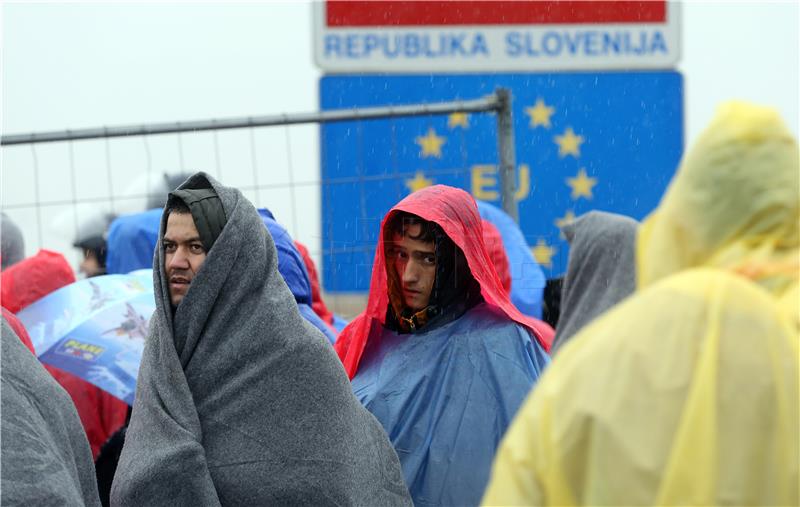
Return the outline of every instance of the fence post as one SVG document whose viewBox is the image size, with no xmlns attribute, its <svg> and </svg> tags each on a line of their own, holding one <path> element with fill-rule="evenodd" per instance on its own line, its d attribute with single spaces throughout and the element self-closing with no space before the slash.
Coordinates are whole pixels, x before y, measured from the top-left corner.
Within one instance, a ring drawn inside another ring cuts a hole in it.
<svg viewBox="0 0 800 507">
<path fill-rule="evenodd" d="M 503 88 L 497 88 L 496 93 L 499 104 L 497 112 L 499 166 L 501 189 L 501 201 L 503 210 L 513 218 L 515 222 L 519 223 L 518 206 L 515 198 L 516 186 L 515 166 L 516 168 L 512 110 L 511 105 L 512 98 L 510 90 Z"/>
</svg>

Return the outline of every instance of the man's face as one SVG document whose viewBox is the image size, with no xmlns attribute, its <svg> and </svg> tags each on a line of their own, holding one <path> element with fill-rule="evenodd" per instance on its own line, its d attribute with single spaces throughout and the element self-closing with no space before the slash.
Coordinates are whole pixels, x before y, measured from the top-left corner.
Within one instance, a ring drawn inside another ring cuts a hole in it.
<svg viewBox="0 0 800 507">
<path fill-rule="evenodd" d="M 193 279 L 206 258 L 206 252 L 190 213 L 177 213 L 173 211 L 168 217 L 167 225 L 163 240 L 163 246 L 165 253 L 165 269 L 169 284 L 170 299 L 173 307 L 177 307 L 186 294 Z"/>
<path fill-rule="evenodd" d="M 413 239 L 409 236 L 419 236 L 421 224 L 411 224 L 404 229 L 405 234 L 401 235 L 397 233 L 393 233 L 393 243 L 389 251 L 401 285 L 405 306 L 416 312 L 422 310 L 428 306 L 436 274 L 436 267 L 435 246 L 433 242 L 425 242 Z"/>
</svg>

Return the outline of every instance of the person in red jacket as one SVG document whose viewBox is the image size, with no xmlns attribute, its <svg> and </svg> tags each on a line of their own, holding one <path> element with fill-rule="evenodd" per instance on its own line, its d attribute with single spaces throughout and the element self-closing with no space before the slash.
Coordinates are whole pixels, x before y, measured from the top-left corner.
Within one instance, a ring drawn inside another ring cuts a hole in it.
<svg viewBox="0 0 800 507">
<path fill-rule="evenodd" d="M 29 305 L 56 290 L 75 281 L 75 275 L 65 258 L 59 253 L 47 250 L 41 250 L 35 255 L 25 259 L 4 270 L 0 279 L 0 302 L 4 308 L 13 313 L 17 313 Z M 90 444 L 93 456 L 97 457 L 101 447 L 110 436 L 125 423 L 128 411 L 127 404 L 95 386 L 65 371 L 49 365 L 45 365 L 46 369 L 67 392 L 74 403 Z"/>
<path fill-rule="evenodd" d="M 15 314 L 32 303 L 59 288 L 77 281 L 74 272 L 62 254 L 53 251 L 42 249 L 35 255 L 24 259 L 3 270 L 0 279 L 0 301 L 3 307 Z"/>
</svg>

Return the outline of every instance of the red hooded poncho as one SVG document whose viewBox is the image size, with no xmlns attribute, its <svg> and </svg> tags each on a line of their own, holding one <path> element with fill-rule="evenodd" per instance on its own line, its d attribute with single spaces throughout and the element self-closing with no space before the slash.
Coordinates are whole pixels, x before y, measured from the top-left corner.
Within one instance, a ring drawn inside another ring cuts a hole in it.
<svg viewBox="0 0 800 507">
<path fill-rule="evenodd" d="M 295 245 L 302 257 L 308 273 L 311 284 L 312 294 L 312 309 L 331 329 L 334 333 L 338 334 L 338 331 L 333 327 L 334 321 L 334 315 L 327 307 L 321 297 L 321 292 L 319 280 L 315 265 L 309 254 L 307 247 L 298 241 L 294 241 Z"/>
<path fill-rule="evenodd" d="M 508 258 L 504 246 L 500 232 L 492 223 L 486 220 L 482 220 L 484 242 L 495 269 L 501 281 L 503 289 L 510 295 L 512 282 Z"/>
<path fill-rule="evenodd" d="M 61 287 L 76 281 L 75 274 L 62 254 L 52 251 L 42 249 L 35 255 L 19 262 L 4 270 L 0 276 L 0 304 L 14 314 L 48 294 Z"/>
<path fill-rule="evenodd" d="M 554 332 L 550 326 L 538 320 L 521 314 L 511 302 L 496 272 L 484 242 L 481 220 L 474 199 L 464 190 L 442 185 L 435 185 L 418 191 L 408 196 L 395 206 L 383 219 L 374 260 L 367 308 L 343 330 L 334 346 L 336 351 L 343 363 L 348 376 L 352 379 L 357 372 L 360 360 L 366 345 L 372 322 L 376 321 L 383 326 L 389 301 L 384 246 L 384 229 L 389 218 L 396 211 L 408 212 L 439 225 L 447 235 L 464 253 L 473 276 L 481 286 L 481 295 L 486 302 L 502 310 L 510 319 L 527 328 L 545 350 L 549 351 Z"/>
<path fill-rule="evenodd" d="M 40 250 L 37 254 L 15 264 L 2 272 L 0 283 L 2 287 L 2 306 L 15 313 L 54 291 L 76 281 L 74 273 L 63 255 L 52 251 Z M 92 449 L 95 458 L 104 442 L 126 422 L 128 405 L 110 394 L 87 382 L 69 373 L 49 365 L 44 365 L 57 382 L 67 391 L 74 403 Z"/>
</svg>

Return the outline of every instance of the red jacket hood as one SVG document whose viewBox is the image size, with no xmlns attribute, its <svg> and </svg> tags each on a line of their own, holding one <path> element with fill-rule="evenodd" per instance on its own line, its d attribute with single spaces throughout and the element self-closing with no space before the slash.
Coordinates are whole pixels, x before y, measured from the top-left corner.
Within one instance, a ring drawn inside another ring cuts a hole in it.
<svg viewBox="0 0 800 507">
<path fill-rule="evenodd" d="M 506 293 L 510 294 L 512 283 L 508 258 L 504 246 L 500 232 L 492 223 L 486 220 L 482 220 L 484 242 L 495 269 L 500 278 L 502 286 Z"/>
<path fill-rule="evenodd" d="M 474 199 L 464 190 L 442 185 L 435 185 L 410 194 L 387 213 L 382 222 L 374 259 L 368 302 L 365 311 L 353 320 L 341 333 L 335 345 L 335 349 L 351 379 L 356 375 L 373 320 L 383 325 L 389 300 L 388 296 L 384 249 L 384 229 L 388 220 L 394 212 L 405 211 L 438 224 L 448 236 L 464 253 L 472 274 L 481 287 L 481 294 L 486 302 L 500 309 L 512 320 L 527 328 L 545 350 L 549 351 L 554 332 L 549 325 L 521 314 L 511 302 L 496 272 L 484 242 L 482 223 Z"/>
<path fill-rule="evenodd" d="M 295 245 L 302 257 L 308 273 L 311 284 L 312 298 L 312 309 L 338 336 L 338 333 L 333 326 L 334 320 L 334 315 L 327 307 L 321 296 L 321 290 L 316 267 L 312 259 L 306 246 L 297 241 L 293 241 Z"/>
<path fill-rule="evenodd" d="M 21 261 L 4 270 L 0 276 L 0 304 L 12 312 L 16 313 L 39 299 L 64 286 L 76 281 L 74 273 L 64 256 L 59 253 L 47 250 L 40 250 L 37 254 Z"/>
</svg>

